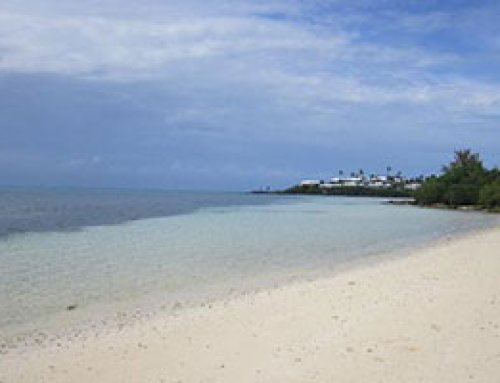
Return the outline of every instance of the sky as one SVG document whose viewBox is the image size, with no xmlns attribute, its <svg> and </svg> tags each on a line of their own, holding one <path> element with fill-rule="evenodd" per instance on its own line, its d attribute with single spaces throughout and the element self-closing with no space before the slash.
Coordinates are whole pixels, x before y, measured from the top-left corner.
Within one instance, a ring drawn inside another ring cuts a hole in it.
<svg viewBox="0 0 500 383">
<path fill-rule="evenodd" d="M 448 0 L 247 0 L 77 0 L 8 0 L 0 0 L 0 185 L 22 185 L 234 190 L 288 186 L 304 178 L 326 178 L 364 168 L 365 173 L 384 173 L 387 165 L 409 175 L 432 174 L 451 159 L 455 149 L 468 148 L 480 153 L 487 166 L 500 166 L 500 1 Z"/>
</svg>

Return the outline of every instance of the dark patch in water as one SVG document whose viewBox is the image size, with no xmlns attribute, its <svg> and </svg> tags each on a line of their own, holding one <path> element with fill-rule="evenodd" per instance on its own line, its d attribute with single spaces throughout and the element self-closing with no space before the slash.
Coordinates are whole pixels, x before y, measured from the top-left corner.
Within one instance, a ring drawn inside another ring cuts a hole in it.
<svg viewBox="0 0 500 383">
<path fill-rule="evenodd" d="M 248 205 L 263 205 L 271 203 L 281 198 L 270 195 L 255 195 L 244 193 L 186 192 L 158 191 L 116 190 L 77 189 L 0 189 L 0 238 L 13 234 L 29 232 L 70 231 L 89 226 L 123 223 L 127 221 L 192 213 L 199 209 L 209 207 L 224 207 Z"/>
</svg>

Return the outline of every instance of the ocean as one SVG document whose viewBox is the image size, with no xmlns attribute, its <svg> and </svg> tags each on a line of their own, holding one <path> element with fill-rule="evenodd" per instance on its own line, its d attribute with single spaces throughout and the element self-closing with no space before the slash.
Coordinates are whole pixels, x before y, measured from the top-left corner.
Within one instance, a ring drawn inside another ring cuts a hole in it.
<svg viewBox="0 0 500 383">
<path fill-rule="evenodd" d="M 36 190 L 4 189 L 0 193 L 0 334 L 5 342 L 33 337 L 44 332 L 98 323 L 128 322 L 161 311 L 172 313 L 180 307 L 203 304 L 211 300 L 334 273 L 346 266 L 385 253 L 404 255 L 415 248 L 445 237 L 500 224 L 498 215 L 470 212 L 450 211 L 384 204 L 382 199 L 335 197 L 263 195 L 237 193 L 50 189 Z"/>
</svg>

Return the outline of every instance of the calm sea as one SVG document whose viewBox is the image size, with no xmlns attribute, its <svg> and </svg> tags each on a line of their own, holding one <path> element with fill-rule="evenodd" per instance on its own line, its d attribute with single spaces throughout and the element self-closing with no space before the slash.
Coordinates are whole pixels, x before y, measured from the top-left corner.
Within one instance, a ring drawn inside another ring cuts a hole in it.
<svg viewBox="0 0 500 383">
<path fill-rule="evenodd" d="M 128 221 L 147 218 L 186 214 L 205 207 L 251 205 L 272 203 L 276 197 L 236 193 L 183 192 L 155 190 L 78 189 L 53 188 L 49 189 L 14 189 L 0 188 L 0 238 L 10 234 L 30 232 L 61 231 L 73 230 L 86 226 L 91 226 L 122 223 Z"/>
<path fill-rule="evenodd" d="M 446 236 L 500 224 L 499 216 L 388 205 L 377 199 L 333 197 L 293 197 L 228 193 L 86 190 L 2 190 L 0 195 L 0 336 L 5 339 L 14 335 L 74 322 L 83 318 L 90 321 L 96 318 L 127 317 L 139 311 L 167 310 L 207 299 L 275 285 L 303 278 L 311 278 L 329 272 L 334 272 L 347 263 L 385 252 L 410 249 Z M 75 311 L 66 309 L 75 304 Z"/>
</svg>

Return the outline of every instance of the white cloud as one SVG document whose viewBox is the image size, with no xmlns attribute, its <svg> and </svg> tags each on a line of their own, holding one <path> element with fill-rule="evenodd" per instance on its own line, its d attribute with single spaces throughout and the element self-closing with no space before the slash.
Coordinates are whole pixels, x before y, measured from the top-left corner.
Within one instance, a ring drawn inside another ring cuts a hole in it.
<svg viewBox="0 0 500 383">
<path fill-rule="evenodd" d="M 238 15 L 226 16 L 208 16 L 193 14 L 173 18 L 166 16 L 164 20 L 124 19 L 108 18 L 93 16 L 48 16 L 18 13 L 3 11 L 0 15 L 0 47 L 2 52 L 0 68 L 6 70 L 33 72 L 50 72 L 80 75 L 98 73 L 103 77 L 116 75 L 151 75 L 161 71 L 168 71 L 169 65 L 185 60 L 193 60 L 216 56 L 248 54 L 276 50 L 329 49 L 337 44 L 337 40 L 329 41 L 320 41 L 308 33 L 290 26 L 256 18 L 251 15 L 244 17 Z"/>
<path fill-rule="evenodd" d="M 222 126 L 235 126 L 241 130 L 252 119 L 257 120 L 263 130 L 272 125 L 274 132 L 299 129 L 322 132 L 342 119 L 344 125 L 350 123 L 347 106 L 358 108 L 355 113 L 364 114 L 367 106 L 378 108 L 395 106 L 392 111 L 397 116 L 400 104 L 420 108 L 414 119 L 433 118 L 443 121 L 457 113 L 491 114 L 500 105 L 500 84 L 453 72 L 466 59 L 457 52 L 441 52 L 429 49 L 416 41 L 412 44 L 391 44 L 388 36 L 367 38 L 359 26 L 374 19 L 364 14 L 315 14 L 311 21 L 301 19 L 301 4 L 294 1 L 214 1 L 160 2 L 152 0 L 136 4 L 114 1 L 65 2 L 61 4 L 51 0 L 42 7 L 30 1 L 13 1 L 10 6 L 0 5 L 0 70 L 7 72 L 62 74 L 92 81 L 157 84 L 186 101 L 164 119 L 165 124 L 171 126 L 190 124 L 190 132 Z M 450 16 L 445 13 L 434 13 L 418 16 L 392 12 L 383 21 L 391 20 L 394 24 L 383 26 L 376 20 L 374 27 L 393 34 L 399 30 L 418 35 L 419 30 L 436 31 L 447 26 Z M 201 121 L 210 127 L 195 127 Z M 462 20 L 460 24 L 463 29 L 468 22 Z M 132 102 L 139 103 L 132 94 Z"/>
<path fill-rule="evenodd" d="M 461 105 L 480 108 L 497 105 L 499 87 L 470 81 L 441 79 L 432 74 L 432 69 L 461 60 L 457 55 L 432 53 L 417 46 L 397 47 L 375 42 L 367 42 L 337 27 L 333 32 L 316 29 L 296 22 L 256 17 L 255 13 L 294 9 L 291 3 L 276 2 L 258 3 L 237 2 L 232 8 L 228 2 L 217 2 L 203 6 L 197 1 L 186 5 L 164 6 L 158 3 L 150 3 L 162 11 L 145 18 L 140 11 L 139 17 L 101 10 L 101 16 L 82 11 L 91 7 L 67 6 L 66 12 L 49 15 L 25 6 L 11 10 L 7 9 L 0 13 L 0 69 L 5 71 L 58 73 L 102 80 L 135 81 L 157 79 L 171 79 L 171 74 L 189 66 L 195 81 L 201 84 L 212 79 L 209 71 L 223 71 L 226 76 L 245 77 L 242 81 L 260 81 L 263 86 L 271 85 L 277 93 L 304 97 L 303 104 L 314 100 L 381 104 L 393 102 L 409 102 L 422 103 L 448 100 Z M 433 29 L 442 24 L 443 14 L 433 14 L 426 18 L 413 16 L 400 17 L 400 24 L 411 29 L 420 28 L 425 20 Z M 341 18 L 329 16 L 332 23 Z"/>
</svg>

